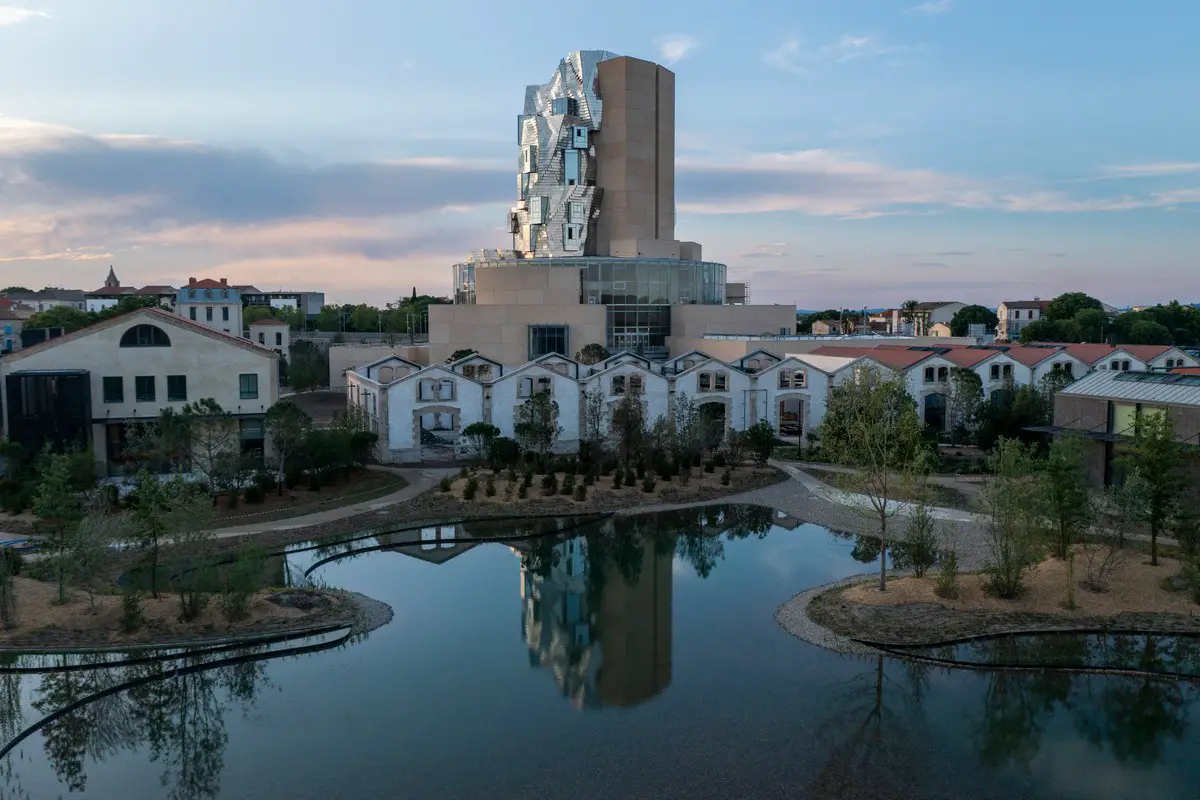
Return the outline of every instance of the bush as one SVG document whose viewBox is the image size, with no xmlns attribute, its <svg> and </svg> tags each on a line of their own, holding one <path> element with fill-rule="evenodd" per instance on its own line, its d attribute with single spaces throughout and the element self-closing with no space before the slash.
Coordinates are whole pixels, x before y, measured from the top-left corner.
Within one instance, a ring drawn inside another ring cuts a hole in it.
<svg viewBox="0 0 1200 800">
<path fill-rule="evenodd" d="M 551 473 L 544 476 L 541 485 L 543 496 L 553 496 L 557 494 L 558 488 L 558 482 L 556 473 Z"/>
<path fill-rule="evenodd" d="M 467 478 L 463 491 L 462 499 L 466 501 L 474 500 L 478 489 L 478 481 L 473 475 Z"/>
<path fill-rule="evenodd" d="M 724 468 L 726 465 L 726 459 L 724 453 L 718 452 L 713 455 L 712 462 L 715 468 Z"/>
<path fill-rule="evenodd" d="M 227 570 L 222 593 L 218 602 L 223 617 L 229 622 L 236 622 L 248 617 L 250 601 L 258 587 L 264 566 L 264 558 L 261 552 L 256 550 L 245 550 L 238 554 L 237 561 Z"/>
<path fill-rule="evenodd" d="M 240 493 L 238 489 L 232 489 L 227 491 L 226 496 L 227 509 L 235 509 L 239 506 Z"/>
<path fill-rule="evenodd" d="M 319 473 L 313 470 L 308 477 L 308 490 L 312 492 L 321 492 L 321 478 Z"/>
<path fill-rule="evenodd" d="M 944 548 L 938 558 L 938 570 L 935 581 L 935 594 L 943 598 L 952 599 L 958 597 L 958 559 L 956 550 L 952 547 Z"/>
<path fill-rule="evenodd" d="M 930 506 L 922 502 L 912 507 L 902 544 L 905 555 L 917 578 L 923 577 L 929 568 L 936 564 L 938 538 L 937 523 Z"/>
<path fill-rule="evenodd" d="M 1183 564 L 1182 575 L 1191 595 L 1193 602 L 1200 604 L 1200 563 L 1195 558 Z"/>
<path fill-rule="evenodd" d="M 265 471 L 260 471 L 255 474 L 253 480 L 254 485 L 262 489 L 264 494 L 277 489 L 277 482 L 274 475 Z"/>
<path fill-rule="evenodd" d="M 621 489 L 623 485 L 623 475 L 620 471 L 613 474 L 612 483 L 612 489 Z"/>
<path fill-rule="evenodd" d="M 524 473 L 522 488 L 528 489 L 532 487 L 534 473 L 532 467 L 527 467 Z"/>
<path fill-rule="evenodd" d="M 495 480 L 493 475 L 489 475 L 485 485 L 485 495 L 488 497 L 494 497 L 497 492 L 495 484 Z"/>
<path fill-rule="evenodd" d="M 508 437 L 493 438 L 488 446 L 488 457 L 493 469 L 503 466 L 514 467 L 521 462 L 521 448 L 516 440 Z"/>
<path fill-rule="evenodd" d="M 586 472 L 582 480 L 582 486 L 586 487 L 590 487 L 594 484 L 595 480 L 594 475 L 590 472 Z"/>
<path fill-rule="evenodd" d="M 448 477 L 443 477 L 439 483 L 439 490 L 442 492 L 447 493 L 452 490 L 453 482 L 452 478 Z"/>
<path fill-rule="evenodd" d="M 722 485 L 726 486 L 730 485 L 731 481 L 731 474 L 730 470 L 726 469 L 722 474 L 720 481 Z"/>
<path fill-rule="evenodd" d="M 655 482 L 653 476 L 646 476 L 642 483 L 642 491 L 645 493 L 652 493 L 655 488 Z"/>
<path fill-rule="evenodd" d="M 142 627 L 145 622 L 141 601 L 141 592 L 135 589 L 127 589 L 123 592 L 121 603 L 120 627 L 123 633 L 133 633 Z"/>
<path fill-rule="evenodd" d="M 568 472 L 563 479 L 560 492 L 563 496 L 571 497 L 574 493 L 576 485 L 576 478 L 574 472 Z"/>
<path fill-rule="evenodd" d="M 0 561 L 3 561 L 3 567 L 9 575 L 14 576 L 20 575 L 24 564 L 24 559 L 21 552 L 13 549 L 5 548 L 0 551 Z"/>
<path fill-rule="evenodd" d="M 528 487 L 523 484 L 519 488 L 517 494 L 518 499 L 526 499 L 528 496 Z"/>
<path fill-rule="evenodd" d="M 635 473 L 632 469 L 627 469 L 625 473 L 625 478 L 624 483 L 626 487 L 632 487 L 636 485 L 636 478 Z"/>
<path fill-rule="evenodd" d="M 460 468 L 459 477 L 462 478 L 467 478 L 469 474 L 469 468 L 465 465 Z"/>
<path fill-rule="evenodd" d="M 765 420 L 761 420 L 745 432 L 747 444 L 757 463 L 765 464 L 770 457 L 775 447 L 775 433 L 770 423 Z"/>
<path fill-rule="evenodd" d="M 16 626 L 18 607 L 13 578 L 16 573 L 13 570 L 13 562 L 6 558 L 0 558 L 0 626 L 7 630 Z"/>
<path fill-rule="evenodd" d="M 259 483 L 254 483 L 246 488 L 244 494 L 244 498 L 247 503 L 254 504 L 259 504 L 264 502 L 266 497 L 266 490 Z"/>
<path fill-rule="evenodd" d="M 515 483 L 518 479 L 518 474 L 515 469 L 510 467 L 507 471 L 505 477 L 507 481 L 511 483 Z"/>
<path fill-rule="evenodd" d="M 636 467 L 636 475 L 639 480 L 643 480 L 646 476 L 646 468 L 644 462 L 639 461 Z"/>
<path fill-rule="evenodd" d="M 574 490 L 574 500 L 581 502 L 586 500 L 587 496 L 587 488 L 582 483 Z"/>
<path fill-rule="evenodd" d="M 1109 587 L 1111 580 L 1112 573 L 1125 562 L 1124 551 L 1117 546 L 1093 542 L 1088 542 L 1081 546 L 1085 569 L 1084 586 L 1093 592 L 1105 592 Z"/>
<path fill-rule="evenodd" d="M 711 474 L 715 472 L 716 466 L 717 466 L 713 460 L 708 460 L 710 461 L 705 462 L 703 468 L 705 473 Z"/>
</svg>

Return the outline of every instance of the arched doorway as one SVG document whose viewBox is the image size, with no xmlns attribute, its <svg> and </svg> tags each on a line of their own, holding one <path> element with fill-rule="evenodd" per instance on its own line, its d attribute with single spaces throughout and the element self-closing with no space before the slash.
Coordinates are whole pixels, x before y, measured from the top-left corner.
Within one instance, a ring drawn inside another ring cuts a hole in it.
<svg viewBox="0 0 1200 800">
<path fill-rule="evenodd" d="M 926 425 L 939 432 L 945 431 L 947 418 L 947 399 L 945 394 L 933 393 L 925 396 L 924 401 L 924 420 Z"/>
<path fill-rule="evenodd" d="M 719 447 L 724 440 L 729 424 L 728 415 L 727 400 L 703 402 L 698 408 L 698 412 L 701 430 L 705 448 L 710 450 Z"/>
<path fill-rule="evenodd" d="M 804 408 L 803 399 L 796 397 L 790 397 L 779 400 L 778 409 L 778 432 L 780 436 L 800 438 L 803 434 L 803 428 Z"/>
</svg>

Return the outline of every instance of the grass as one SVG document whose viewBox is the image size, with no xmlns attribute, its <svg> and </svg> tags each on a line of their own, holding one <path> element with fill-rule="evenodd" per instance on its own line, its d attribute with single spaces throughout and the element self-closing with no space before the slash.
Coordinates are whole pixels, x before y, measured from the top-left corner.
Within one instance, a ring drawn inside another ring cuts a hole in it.
<svg viewBox="0 0 1200 800">
<path fill-rule="evenodd" d="M 359 474 L 346 483 L 323 487 L 321 492 L 313 492 L 299 488 L 291 490 L 290 494 L 295 498 L 295 502 L 285 507 L 265 508 L 259 511 L 254 510 L 263 507 L 243 502 L 236 508 L 219 516 L 215 523 L 221 527 L 234 527 L 246 523 L 271 522 L 335 509 L 380 498 L 400 490 L 409 485 L 405 479 L 392 473 L 376 470 L 370 470 Z M 269 493 L 267 502 L 278 501 L 278 497 L 273 493 Z"/>
</svg>

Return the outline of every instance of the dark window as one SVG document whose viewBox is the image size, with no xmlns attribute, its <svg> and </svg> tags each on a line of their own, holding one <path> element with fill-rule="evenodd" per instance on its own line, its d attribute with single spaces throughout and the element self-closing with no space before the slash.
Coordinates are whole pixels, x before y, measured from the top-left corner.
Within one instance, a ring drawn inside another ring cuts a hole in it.
<svg viewBox="0 0 1200 800">
<path fill-rule="evenodd" d="M 258 378 L 257 374 L 241 374 L 239 377 L 239 390 L 241 399 L 258 399 Z"/>
<path fill-rule="evenodd" d="M 550 353 L 568 355 L 568 328 L 564 325 L 530 325 L 529 330 L 529 356 L 531 360 Z"/>
<path fill-rule="evenodd" d="M 187 401 L 186 376 L 180 375 L 167 375 L 167 397 L 168 401 Z"/>
<path fill-rule="evenodd" d="M 229 321 L 229 309 L 226 305 L 226 307 L 222 307 L 222 321 Z"/>
<path fill-rule="evenodd" d="M 1000 378 L 1000 365 L 991 365 L 991 379 L 995 380 Z"/>
<path fill-rule="evenodd" d="M 192 321 L 197 321 L 197 309 L 194 305 L 189 308 L 189 316 Z"/>
<path fill-rule="evenodd" d="M 135 398 L 137 402 L 154 402 L 156 399 L 155 380 L 155 376 L 135 376 Z"/>
<path fill-rule="evenodd" d="M 103 377 L 103 401 L 106 403 L 120 403 L 124 402 L 123 386 L 123 377 Z"/>
<path fill-rule="evenodd" d="M 213 306 L 206 306 L 206 321 L 212 321 L 214 317 L 213 316 Z"/>
<path fill-rule="evenodd" d="M 122 335 L 119 346 L 124 347 L 170 347 L 170 341 L 165 331 L 153 325 L 141 324 L 131 328 Z"/>
<path fill-rule="evenodd" d="M 276 332 L 275 337 L 275 345 L 282 345 L 282 332 Z"/>
<path fill-rule="evenodd" d="M 262 331 L 258 331 L 258 342 L 261 344 L 265 344 L 265 335 Z"/>
</svg>

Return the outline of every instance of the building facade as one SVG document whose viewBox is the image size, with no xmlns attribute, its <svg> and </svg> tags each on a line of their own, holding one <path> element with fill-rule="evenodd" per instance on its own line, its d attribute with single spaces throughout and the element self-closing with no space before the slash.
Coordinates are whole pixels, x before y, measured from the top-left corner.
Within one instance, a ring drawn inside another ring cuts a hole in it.
<svg viewBox="0 0 1200 800">
<path fill-rule="evenodd" d="M 175 303 L 175 314 L 198 324 L 234 336 L 241 336 L 243 331 L 243 305 L 238 287 L 230 286 L 225 278 L 219 280 L 207 279 L 198 280 L 193 277 L 188 279 L 187 284 L 178 290 Z"/>
<path fill-rule="evenodd" d="M 997 341 L 1014 341 L 1019 340 L 1022 328 L 1044 317 L 1049 301 L 1042 301 L 1039 297 L 1032 300 L 1002 301 L 997 308 L 998 325 L 997 330 Z"/>
<path fill-rule="evenodd" d="M 6 437 L 35 452 L 48 444 L 53 448 L 92 447 L 100 474 L 120 474 L 126 461 L 125 452 L 132 426 L 154 421 L 165 408 L 179 411 L 189 402 L 211 397 L 233 416 L 243 452 L 264 451 L 264 414 L 278 400 L 278 357 L 272 351 L 157 309 L 139 309 L 26 349 L 0 360 L 0 372 L 4 385 L 2 410 Z"/>
</svg>

